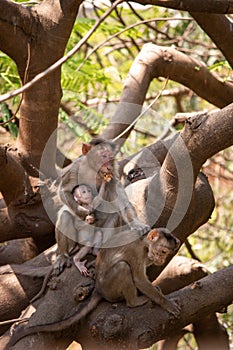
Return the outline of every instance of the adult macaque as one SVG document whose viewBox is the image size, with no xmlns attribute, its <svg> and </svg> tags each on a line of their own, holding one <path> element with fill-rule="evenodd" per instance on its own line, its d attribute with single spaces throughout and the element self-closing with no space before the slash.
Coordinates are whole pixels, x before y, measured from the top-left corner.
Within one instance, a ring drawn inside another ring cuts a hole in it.
<svg viewBox="0 0 233 350">
<path fill-rule="evenodd" d="M 136 307 L 144 304 L 149 300 L 159 305 L 177 318 L 180 312 L 180 306 L 173 300 L 169 299 L 163 295 L 159 289 L 153 286 L 146 276 L 146 268 L 150 265 L 163 265 L 169 255 L 177 251 L 180 243 L 168 230 L 164 228 L 154 229 L 142 238 L 140 238 L 120 247 L 101 249 L 98 254 L 96 262 L 96 279 L 95 288 L 91 297 L 84 306 L 79 308 L 78 312 L 62 321 L 45 325 L 40 325 L 22 328 L 18 328 L 11 338 L 9 345 L 13 345 L 20 339 L 28 335 L 39 332 L 51 332 L 60 331 L 65 329 L 76 323 L 94 309 L 103 298 L 114 303 L 124 299 L 129 307 Z M 138 295 L 139 290 L 143 295 Z"/>
<path fill-rule="evenodd" d="M 56 231 L 56 237 L 59 249 L 62 254 L 68 254 L 76 242 L 83 244 L 90 241 L 90 237 L 93 235 L 91 226 L 83 222 L 86 216 L 90 214 L 94 209 L 95 213 L 95 226 L 100 228 L 103 233 L 109 235 L 110 230 L 106 228 L 112 229 L 124 225 L 128 228 L 137 230 L 143 234 L 149 231 L 149 226 L 142 223 L 138 220 L 135 210 L 129 201 L 126 193 L 120 181 L 117 166 L 115 159 L 116 147 L 114 143 L 100 139 L 94 139 L 88 144 L 84 143 L 82 149 L 83 156 L 77 159 L 72 165 L 70 169 L 63 177 L 59 192 L 60 197 L 65 206 L 59 212 Z M 73 198 L 72 189 L 79 184 L 85 184 L 91 187 L 94 195 L 97 195 L 97 200 L 94 198 L 93 210 L 85 209 L 79 212 L 78 216 L 75 216 L 77 204 Z M 104 180 L 106 186 L 102 192 L 101 188 Z M 105 228 L 104 233 L 101 228 Z M 104 240 L 109 239 L 107 236 Z"/>
</svg>

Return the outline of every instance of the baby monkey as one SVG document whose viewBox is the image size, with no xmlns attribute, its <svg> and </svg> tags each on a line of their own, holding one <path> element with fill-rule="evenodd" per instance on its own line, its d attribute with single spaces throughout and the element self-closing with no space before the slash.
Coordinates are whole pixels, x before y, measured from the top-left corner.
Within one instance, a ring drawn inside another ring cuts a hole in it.
<svg viewBox="0 0 233 350">
<path fill-rule="evenodd" d="M 76 209 L 73 215 L 77 215 L 80 221 L 83 217 L 83 220 L 88 224 L 92 224 L 95 222 L 95 218 L 93 212 L 103 199 L 103 195 L 105 190 L 105 182 L 103 179 L 98 195 L 94 197 L 93 192 L 90 186 L 84 184 L 75 186 L 72 191 L 74 199 L 77 203 Z M 71 244 L 69 244 L 70 238 L 64 235 L 60 235 L 60 243 L 62 239 L 65 246 L 71 245 L 70 249 L 68 253 L 73 255 L 73 261 L 75 265 L 83 276 L 89 276 L 89 271 L 85 265 L 86 261 L 87 260 L 81 261 L 88 253 L 92 253 L 93 255 L 97 255 L 100 246 L 102 242 L 102 234 L 101 230 L 97 229 L 94 232 L 94 236 L 91 237 L 91 240 L 85 242 L 85 245 L 81 246 L 77 245 L 73 240 Z M 57 268 L 57 262 L 55 262 L 46 274 L 44 280 L 41 290 L 34 296 L 31 302 L 33 302 L 42 296 L 45 291 L 48 282 L 52 274 L 57 274 L 56 270 Z M 67 215 L 66 222 L 66 227 L 73 224 L 72 216 Z M 60 210 L 63 216 L 68 208 L 64 205 Z M 78 225 L 73 228 L 78 231 Z"/>
<path fill-rule="evenodd" d="M 78 214 L 80 210 L 87 209 L 89 213 L 84 219 L 86 223 L 91 224 L 95 223 L 95 219 L 93 211 L 97 205 L 98 207 L 98 201 L 102 199 L 105 185 L 105 181 L 103 181 L 98 195 L 94 198 L 92 190 L 90 186 L 83 184 L 75 186 L 72 192 L 74 199 L 77 203 L 77 207 L 76 212 Z M 91 252 L 95 255 L 97 255 L 100 246 L 102 242 L 102 233 L 100 229 L 96 229 L 91 241 L 87 242 L 86 245 L 81 247 L 78 252 L 74 255 L 73 259 L 75 266 L 79 269 L 80 273 L 86 276 L 89 274 L 87 269 L 85 265 L 86 261 L 87 260 L 81 261 L 87 254 Z"/>
</svg>

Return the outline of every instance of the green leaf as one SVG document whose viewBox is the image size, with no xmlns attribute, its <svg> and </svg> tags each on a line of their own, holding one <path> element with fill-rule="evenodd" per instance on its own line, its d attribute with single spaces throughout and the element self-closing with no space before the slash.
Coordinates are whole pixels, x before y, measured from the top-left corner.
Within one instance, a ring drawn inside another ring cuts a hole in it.
<svg viewBox="0 0 233 350">
<path fill-rule="evenodd" d="M 8 121 L 12 116 L 11 111 L 9 109 L 7 104 L 5 103 L 1 103 L 0 106 L 1 113 L 0 116 L 0 121 L 4 123 Z M 18 134 L 18 128 L 16 124 L 14 122 L 10 121 L 4 127 L 7 125 L 10 132 L 13 137 L 16 138 Z"/>
</svg>

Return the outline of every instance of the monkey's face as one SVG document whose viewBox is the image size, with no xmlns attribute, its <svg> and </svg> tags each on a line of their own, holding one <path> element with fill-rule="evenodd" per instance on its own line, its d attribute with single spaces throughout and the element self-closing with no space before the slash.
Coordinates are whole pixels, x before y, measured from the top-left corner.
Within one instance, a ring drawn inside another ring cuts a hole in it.
<svg viewBox="0 0 233 350">
<path fill-rule="evenodd" d="M 155 265 L 163 265 L 165 262 L 168 256 L 173 253 L 177 250 L 180 244 L 180 241 L 166 229 L 160 228 L 162 229 L 155 229 L 149 232 L 147 236 L 149 242 L 148 249 L 148 258 L 151 263 Z"/>
<path fill-rule="evenodd" d="M 151 263 L 159 266 L 164 264 L 168 255 L 173 251 L 167 247 L 163 245 L 158 244 L 154 242 L 151 242 L 149 246 L 148 254 L 148 258 Z"/>
<path fill-rule="evenodd" d="M 97 145 L 93 151 L 89 152 L 95 163 L 97 172 L 105 181 L 110 182 L 112 179 L 114 175 L 114 154 L 110 146 L 106 144 L 102 144 L 104 145 Z"/>
<path fill-rule="evenodd" d="M 80 185 L 80 186 L 76 188 L 73 194 L 74 196 L 75 201 L 79 203 L 80 204 L 91 204 L 91 203 L 93 199 L 93 195 L 92 191 L 90 187 L 85 185 Z"/>
</svg>

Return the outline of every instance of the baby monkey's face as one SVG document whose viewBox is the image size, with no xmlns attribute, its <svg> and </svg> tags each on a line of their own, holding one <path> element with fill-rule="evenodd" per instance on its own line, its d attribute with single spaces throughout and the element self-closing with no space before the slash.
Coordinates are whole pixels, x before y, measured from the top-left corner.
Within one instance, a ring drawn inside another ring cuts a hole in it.
<svg viewBox="0 0 233 350">
<path fill-rule="evenodd" d="M 73 194 L 74 196 L 75 201 L 79 203 L 80 204 L 91 204 L 92 200 L 93 200 L 93 196 L 92 191 L 90 187 L 85 185 L 81 185 L 75 189 Z"/>
</svg>

